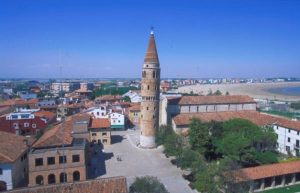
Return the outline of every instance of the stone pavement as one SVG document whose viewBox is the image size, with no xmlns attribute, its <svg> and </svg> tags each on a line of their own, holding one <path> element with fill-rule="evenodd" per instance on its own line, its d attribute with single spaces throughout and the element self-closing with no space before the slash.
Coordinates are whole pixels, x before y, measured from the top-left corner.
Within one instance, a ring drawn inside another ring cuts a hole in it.
<svg viewBox="0 0 300 193">
<path fill-rule="evenodd" d="M 126 131 L 118 131 L 112 132 L 112 145 L 105 146 L 102 152 L 100 152 L 92 158 L 92 169 L 95 175 L 100 178 L 118 176 L 126 176 L 128 185 L 129 185 L 133 182 L 135 177 L 140 176 L 156 176 L 163 183 L 170 193 L 196 193 L 190 189 L 187 181 L 182 178 L 182 171 L 170 163 L 170 158 L 166 158 L 161 148 L 153 149 L 141 149 L 137 147 L 140 131 L 138 130 L 134 131 L 128 130 Z"/>
</svg>

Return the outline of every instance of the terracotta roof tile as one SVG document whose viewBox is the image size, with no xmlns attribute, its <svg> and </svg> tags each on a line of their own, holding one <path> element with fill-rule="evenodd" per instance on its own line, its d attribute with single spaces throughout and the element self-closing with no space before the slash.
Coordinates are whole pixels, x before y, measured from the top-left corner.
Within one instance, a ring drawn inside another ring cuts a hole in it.
<svg viewBox="0 0 300 193">
<path fill-rule="evenodd" d="M 136 104 L 134 105 L 130 107 L 129 106 L 129 111 L 141 111 L 141 107 L 140 104 Z"/>
<path fill-rule="evenodd" d="M 110 128 L 110 120 L 107 118 L 98 118 L 96 119 L 92 119 L 90 124 L 90 128 L 94 129 L 95 128 Z"/>
<path fill-rule="evenodd" d="M 227 111 L 225 112 L 220 112 L 198 113 L 192 113 L 180 114 L 174 117 L 173 120 L 174 121 L 176 125 L 188 125 L 191 119 L 193 118 L 197 118 L 204 122 L 217 121 L 222 122 L 220 121 L 224 121 L 235 118 L 239 118 L 248 120 L 259 126 L 264 126 L 273 124 L 292 129 L 300 131 L 300 121 L 296 121 L 284 118 L 272 116 L 270 115 L 260 113 L 256 111 Z"/>
<path fill-rule="evenodd" d="M 124 177 L 115 177 L 111 178 L 104 178 L 93 180 L 76 182 L 74 183 L 66 183 L 62 184 L 54 185 L 39 186 L 30 188 L 25 188 L 16 190 L 8 191 L 10 193 L 127 193 L 127 187 L 126 178 Z"/>
<path fill-rule="evenodd" d="M 244 118 L 248 120 L 250 119 L 258 125 L 262 125 L 271 124 L 275 120 L 268 120 L 269 116 L 261 114 L 255 111 L 227 111 L 225 112 L 219 112 L 199 113 L 179 114 L 173 118 L 175 124 L 180 125 L 188 125 L 191 119 L 195 118 L 199 119 L 204 122 L 217 121 L 219 122 L 224 121 L 235 118 Z M 264 117 L 265 118 L 260 117 L 260 115 Z"/>
<path fill-rule="evenodd" d="M 179 104 L 181 105 L 200 104 L 232 104 L 251 103 L 256 103 L 252 98 L 246 95 L 223 95 L 219 96 L 182 96 L 180 100 L 179 99 Z"/>
<path fill-rule="evenodd" d="M 153 34 L 150 34 L 150 36 L 148 44 L 147 50 L 145 54 L 144 61 L 144 63 L 148 63 L 155 64 L 159 65 L 159 61 L 156 47 L 155 39 Z"/>
<path fill-rule="evenodd" d="M 24 140 L 29 140 L 25 137 L 21 136 L 5 132 L 0 131 L 0 163 L 6 163 L 13 162 L 28 148 Z"/>
<path fill-rule="evenodd" d="M 57 125 L 45 132 L 33 145 L 33 147 L 37 148 L 44 147 L 51 147 L 60 146 L 63 144 L 68 145 L 66 144 L 71 144 L 73 140 L 73 138 L 71 134 L 72 126 L 73 124 L 72 117 L 68 117 L 65 121 L 66 122 Z"/>
<path fill-rule="evenodd" d="M 55 118 L 56 114 L 55 116 L 55 113 L 48 111 L 42 110 L 40 111 L 32 113 L 34 114 L 34 115 L 42 118 L 46 118 L 47 120 L 51 120 Z"/>
<path fill-rule="evenodd" d="M 105 101 L 114 100 L 121 100 L 122 98 L 122 96 L 118 95 L 104 95 L 100 97 L 98 97 L 94 100 L 101 100 Z"/>
<path fill-rule="evenodd" d="M 248 168 L 241 169 L 233 171 L 233 173 L 237 181 L 242 181 L 253 180 L 270 177 L 278 176 L 288 174 L 296 173 L 300 172 L 300 161 L 293 161 L 291 162 L 277 163 L 273 164 L 260 166 Z"/>
</svg>

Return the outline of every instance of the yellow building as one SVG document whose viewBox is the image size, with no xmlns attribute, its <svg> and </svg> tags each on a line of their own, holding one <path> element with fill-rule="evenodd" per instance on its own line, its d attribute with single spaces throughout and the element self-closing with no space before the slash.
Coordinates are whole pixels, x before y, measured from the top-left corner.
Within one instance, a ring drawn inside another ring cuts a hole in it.
<svg viewBox="0 0 300 193">
<path fill-rule="evenodd" d="M 96 118 L 91 120 L 89 128 L 90 134 L 90 140 L 91 142 L 105 145 L 107 144 L 111 144 L 111 137 L 110 120 L 107 118 L 100 118 L 96 119 Z"/>
<path fill-rule="evenodd" d="M 141 104 L 136 104 L 138 105 L 135 105 L 129 108 L 129 110 L 128 117 L 132 124 L 137 125 L 139 125 L 140 121 L 141 114 L 140 105 Z"/>
</svg>

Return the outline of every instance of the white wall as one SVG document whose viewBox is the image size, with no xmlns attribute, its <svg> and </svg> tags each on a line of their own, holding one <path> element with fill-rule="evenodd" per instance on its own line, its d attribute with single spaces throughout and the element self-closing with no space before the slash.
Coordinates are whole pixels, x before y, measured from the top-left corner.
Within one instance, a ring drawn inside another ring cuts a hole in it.
<svg viewBox="0 0 300 193">
<path fill-rule="evenodd" d="M 274 125 L 273 128 L 275 132 L 278 136 L 277 142 L 278 144 L 278 151 L 284 154 L 288 154 L 289 153 L 286 150 L 287 145 L 290 149 L 290 151 L 295 157 L 296 155 L 296 140 L 299 140 L 299 144 L 300 142 L 300 132 L 292 129 L 285 128 L 280 126 Z M 290 138 L 290 142 L 289 143 L 288 138 Z"/>
<path fill-rule="evenodd" d="M 124 125 L 125 123 L 125 118 L 123 114 L 117 113 L 112 113 L 109 115 L 110 119 L 111 125 Z"/>
<path fill-rule="evenodd" d="M 12 165 L 10 164 L 0 164 L 0 168 L 3 170 L 3 174 L 1 175 L 0 176 L 0 181 L 2 181 L 6 182 L 7 188 L 7 190 L 11 190 L 13 188 L 12 177 Z"/>
</svg>

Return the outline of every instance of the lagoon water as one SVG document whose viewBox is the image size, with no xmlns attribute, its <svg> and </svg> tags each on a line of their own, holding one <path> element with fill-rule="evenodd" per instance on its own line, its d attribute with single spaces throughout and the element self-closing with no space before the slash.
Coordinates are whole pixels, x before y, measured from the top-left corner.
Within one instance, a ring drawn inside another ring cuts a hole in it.
<svg viewBox="0 0 300 193">
<path fill-rule="evenodd" d="M 285 95 L 294 96 L 300 96 L 300 87 L 282 87 L 278 88 L 272 88 L 267 90 L 270 92 L 271 92 L 275 94 Z"/>
</svg>

